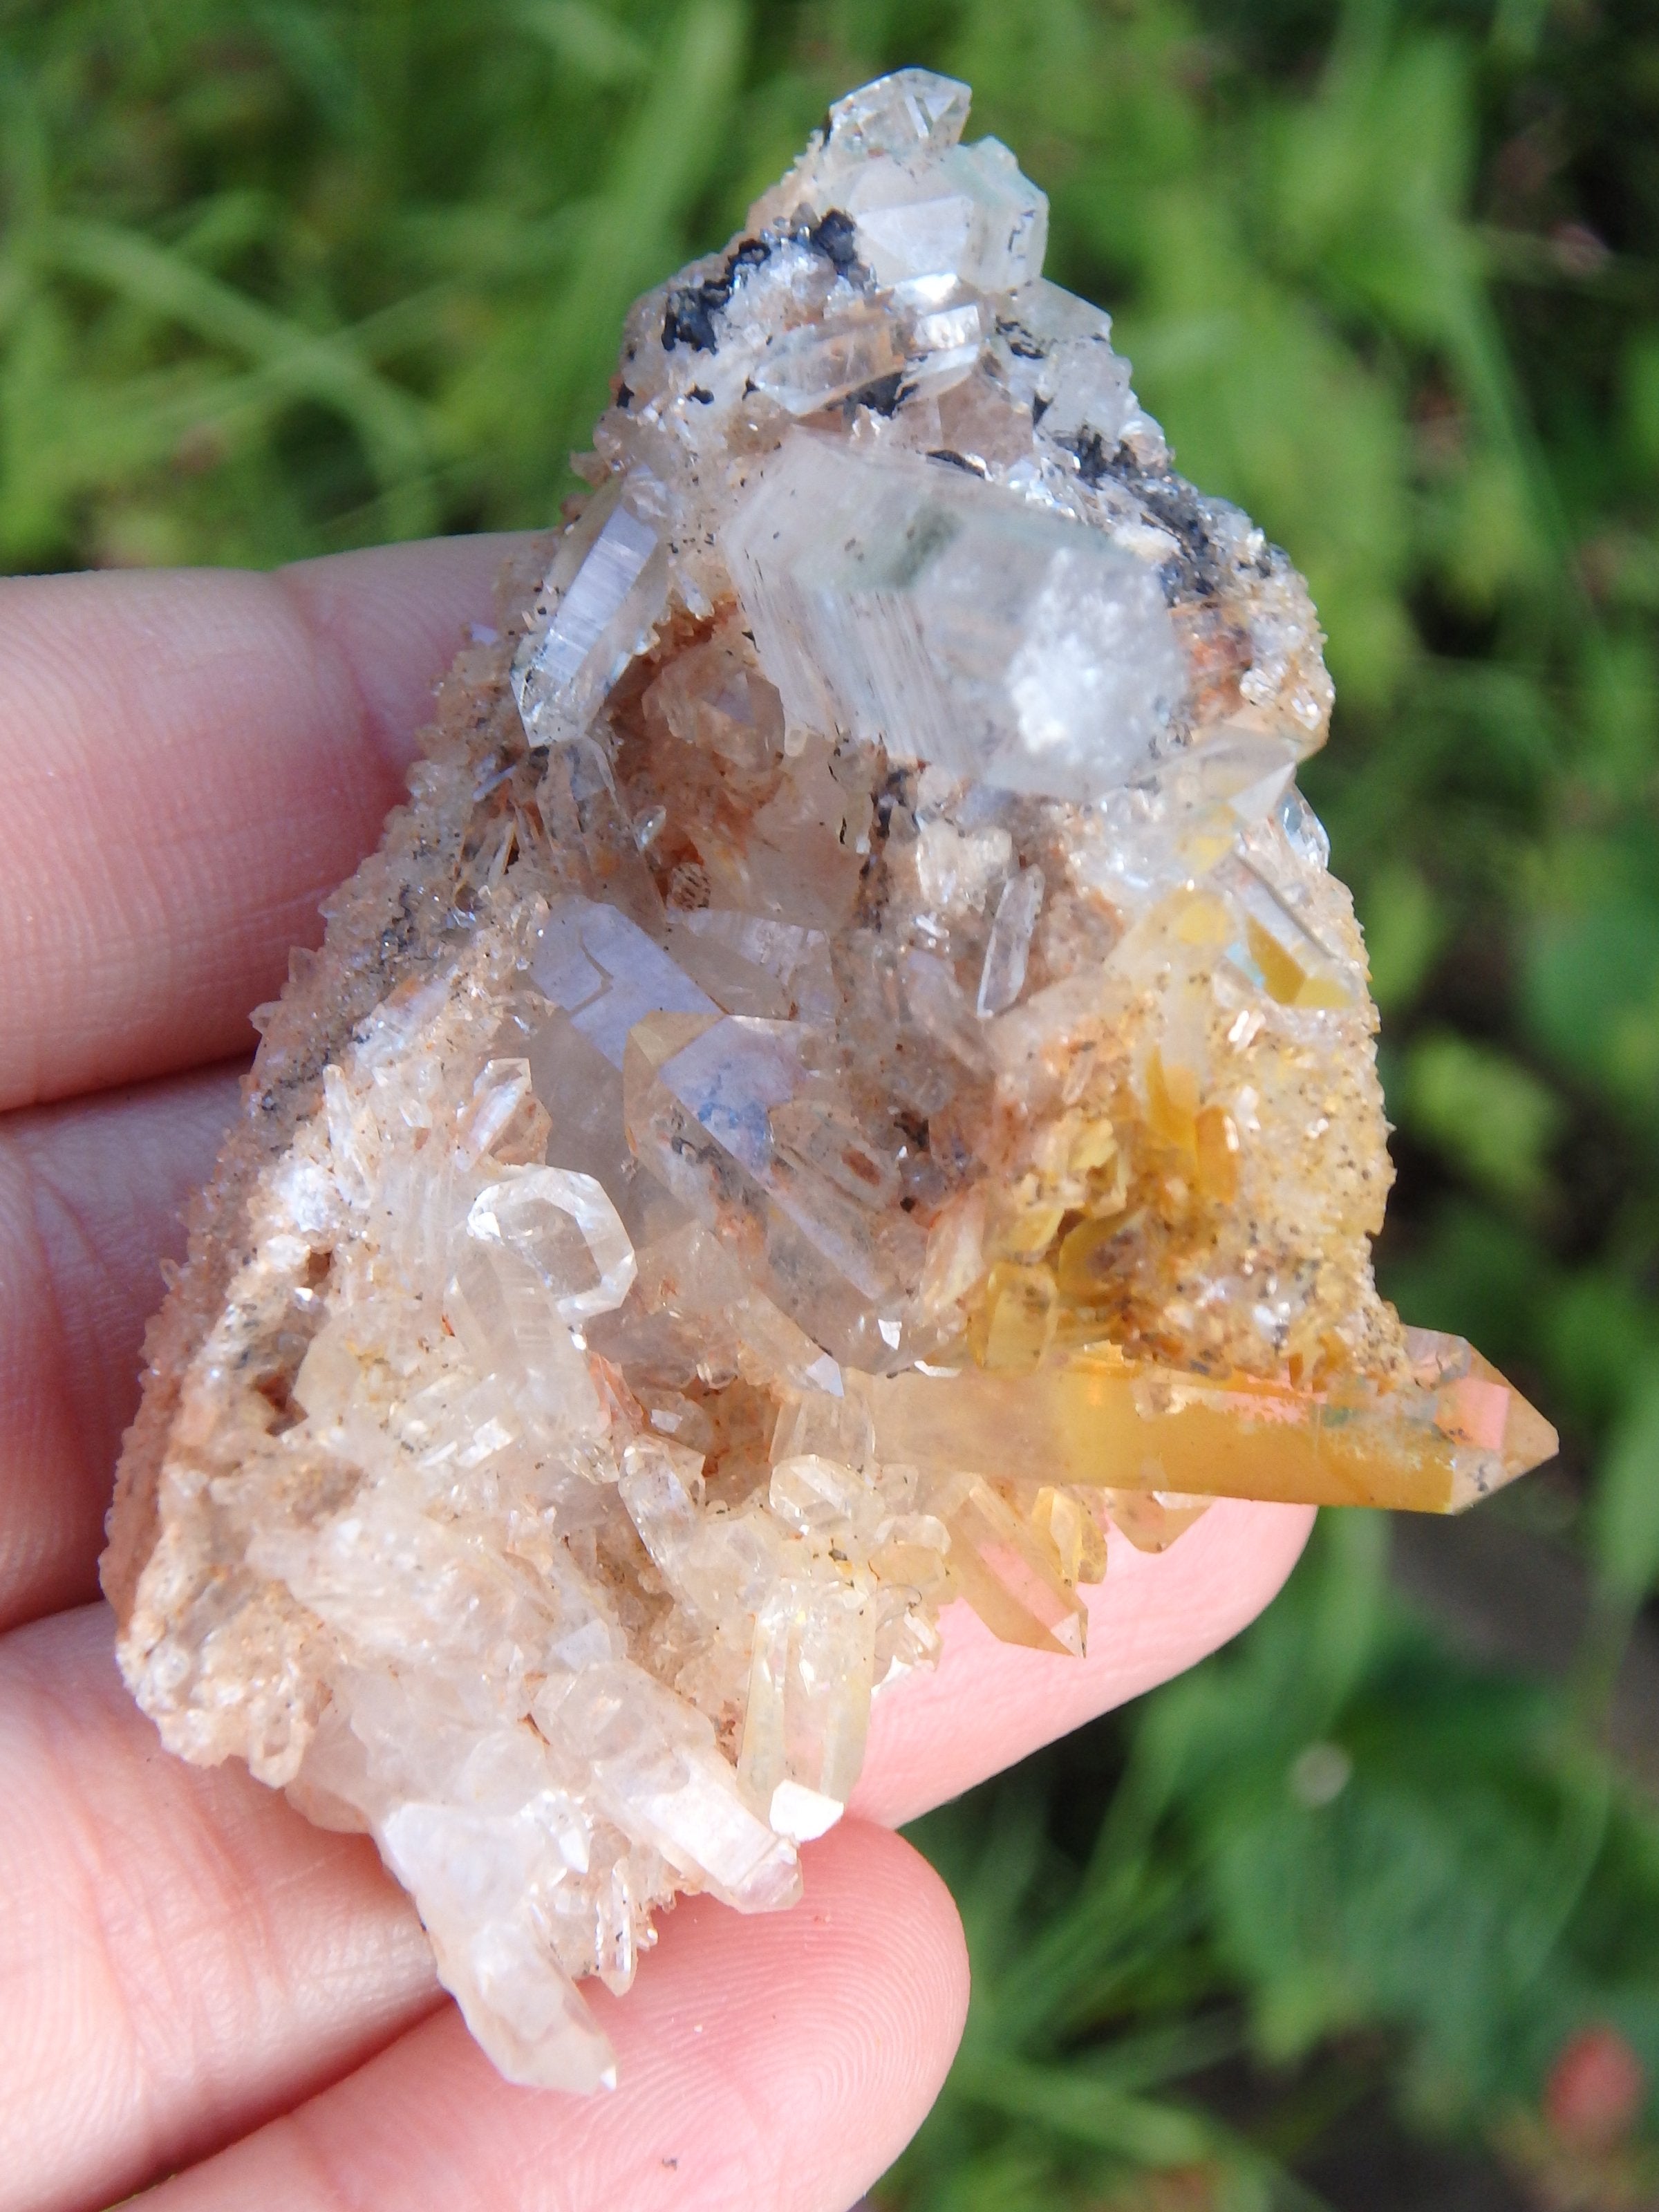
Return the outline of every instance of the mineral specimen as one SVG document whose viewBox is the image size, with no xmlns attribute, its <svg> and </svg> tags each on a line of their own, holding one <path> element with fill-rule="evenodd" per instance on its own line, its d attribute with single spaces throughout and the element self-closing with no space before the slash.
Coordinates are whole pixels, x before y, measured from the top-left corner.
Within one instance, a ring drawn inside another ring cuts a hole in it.
<svg viewBox="0 0 1659 2212">
<path fill-rule="evenodd" d="M 1332 696 L 1304 584 L 1246 517 L 1177 477 L 1099 312 L 1042 278 L 1047 204 L 994 139 L 963 146 L 966 88 L 908 70 L 850 94 L 732 246 L 638 303 L 585 474 L 593 490 L 507 622 L 459 657 L 406 810 L 331 908 L 325 952 L 296 960 L 171 1298 L 155 1328 L 104 1564 L 127 1680 L 173 1751 L 203 1763 L 236 1754 L 319 1822 L 368 1830 L 420 1908 L 444 1979 L 495 2062 L 516 2081 L 586 2088 L 611 2078 L 611 2054 L 574 1984 L 593 1972 L 620 1990 L 677 1891 L 768 1910 L 797 1895 L 797 1844 L 836 1820 L 858 1773 L 872 1694 L 934 1656 L 938 1609 L 961 1596 L 1001 1636 L 1057 1656 L 1080 1653 L 1107 1532 L 1159 1549 L 1220 1494 L 1456 1510 L 1551 1451 L 1547 1425 L 1461 1341 L 1404 1328 L 1375 1291 L 1369 1257 L 1389 1176 L 1360 935 L 1293 772 L 1325 735 Z"/>
</svg>

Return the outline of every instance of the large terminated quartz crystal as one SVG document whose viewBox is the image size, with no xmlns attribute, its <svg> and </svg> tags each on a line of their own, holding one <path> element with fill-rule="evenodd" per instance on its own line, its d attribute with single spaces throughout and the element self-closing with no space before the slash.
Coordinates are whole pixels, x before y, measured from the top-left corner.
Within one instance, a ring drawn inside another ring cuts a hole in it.
<svg viewBox="0 0 1659 2212">
<path fill-rule="evenodd" d="M 201 1762 L 237 1754 L 319 1822 L 367 1830 L 421 1909 L 443 1978 L 504 2073 L 571 2088 L 610 2079 L 611 2053 L 574 1985 L 589 1973 L 625 1988 L 659 1905 L 690 1888 L 758 1911 L 797 1895 L 797 1845 L 835 1820 L 857 1776 L 872 1692 L 933 1656 L 939 1608 L 961 1596 L 1001 1636 L 1055 1655 L 1079 1654 L 1108 1530 L 1159 1549 L 1220 1494 L 1456 1510 L 1550 1452 L 1547 1427 L 1465 1344 L 1403 1328 L 1374 1289 L 1368 1253 L 1389 1179 L 1360 936 L 1293 771 L 1325 736 L 1331 693 L 1303 583 L 1244 516 L 1179 479 L 1097 311 L 1042 278 L 1046 203 L 994 140 L 962 146 L 966 88 L 910 70 L 853 94 L 732 246 L 638 304 L 586 473 L 592 496 L 515 598 L 508 632 L 461 655 L 409 806 L 332 908 L 324 955 L 296 964 L 150 1352 L 105 1565 L 127 1680 L 173 1750 Z"/>
</svg>

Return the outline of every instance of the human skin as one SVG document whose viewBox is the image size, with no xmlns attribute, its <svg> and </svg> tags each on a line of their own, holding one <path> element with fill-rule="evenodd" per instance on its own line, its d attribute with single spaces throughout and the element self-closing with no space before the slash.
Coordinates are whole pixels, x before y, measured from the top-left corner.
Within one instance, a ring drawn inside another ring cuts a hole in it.
<svg viewBox="0 0 1659 2212">
<path fill-rule="evenodd" d="M 1118 1544 L 1091 1606 L 1091 1656 L 1080 1662 L 1000 1646 L 959 1606 L 945 1614 L 943 1663 L 878 1701 L 866 1771 L 847 1820 L 805 1853 L 805 1900 L 790 1913 L 745 1918 L 699 1899 L 674 1911 L 626 1999 L 588 1992 L 618 2051 L 619 2089 L 590 2100 L 511 2087 L 494 2073 L 437 1983 L 415 1911 L 364 1838 L 316 1831 L 237 1765 L 202 1771 L 169 1757 L 120 1684 L 95 1570 L 121 1431 L 135 1409 L 140 1340 L 186 1199 L 209 1172 L 252 1043 L 247 1010 L 280 990 L 289 946 L 319 940 L 318 902 L 377 841 L 441 675 L 516 541 L 481 537 L 343 556 L 276 572 L 131 573 L 0 582 L 0 2212 L 72 2212 L 147 2189 L 156 2212 L 842 2212 L 893 2158 L 923 2117 L 951 2060 L 968 2002 L 968 1960 L 949 1894 L 892 1826 L 1188 1666 L 1241 1629 L 1279 1589 L 1311 1519 L 1302 1509 L 1224 1501 L 1159 1558 Z"/>
</svg>

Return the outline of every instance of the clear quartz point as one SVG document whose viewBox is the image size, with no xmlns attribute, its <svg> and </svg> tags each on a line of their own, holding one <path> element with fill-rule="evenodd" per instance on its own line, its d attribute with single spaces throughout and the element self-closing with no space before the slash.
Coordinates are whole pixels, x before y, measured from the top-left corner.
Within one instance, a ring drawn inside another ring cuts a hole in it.
<svg viewBox="0 0 1659 2212">
<path fill-rule="evenodd" d="M 532 1265 L 551 1292 L 561 1319 L 570 1324 L 617 1308 L 625 1299 L 636 1273 L 633 1247 L 620 1218 L 599 1182 L 592 1176 L 552 1167 L 529 1167 L 509 1174 L 482 1191 L 467 1214 L 467 1231 L 476 1239 L 505 1247 Z"/>
<path fill-rule="evenodd" d="M 1303 581 L 1243 514 L 1176 477 L 1102 313 L 1042 277 L 1046 202 L 996 141 L 963 142 L 967 88 L 912 70 L 849 94 L 738 237 L 633 308 L 579 514 L 455 664 L 405 810 L 331 907 L 323 954 L 297 960 L 149 1352 L 104 1563 L 125 1678 L 173 1753 L 205 1764 L 236 1755 L 321 1825 L 367 1832 L 422 1915 L 440 1974 L 494 2063 L 514 2081 L 586 2092 L 615 2078 L 581 1982 L 625 1990 L 677 1893 L 769 1911 L 800 1893 L 799 1850 L 837 1820 L 858 1778 L 872 1703 L 939 1654 L 939 1612 L 954 1600 L 1059 1669 L 1112 1627 L 1087 1596 L 1125 1547 L 1162 1552 L 1225 1497 L 1461 1510 L 1554 1450 L 1548 1425 L 1462 1340 L 1403 1328 L 1370 1272 L 1389 1172 L 1363 942 L 1295 769 L 1325 739 L 1332 696 Z"/>
<path fill-rule="evenodd" d="M 804 434 L 790 440 L 726 527 L 723 544 L 744 613 L 792 721 L 882 744 L 890 757 L 930 761 L 953 773 L 1045 796 L 1083 800 L 1144 769 L 1172 738 L 1188 680 L 1158 571 L 1075 519 L 978 483 L 969 471 L 914 457 L 862 459 L 841 441 Z"/>
<path fill-rule="evenodd" d="M 611 684 L 645 642 L 665 599 L 665 561 L 657 532 L 619 499 L 605 512 L 596 528 L 567 540 L 544 588 L 550 609 L 545 626 L 529 638 L 513 667 L 514 687 L 526 732 L 535 744 L 580 735 L 586 729 Z"/>
<path fill-rule="evenodd" d="M 856 247 L 882 287 L 949 278 L 986 296 L 1013 291 L 1036 277 L 1042 266 L 1048 219 L 1046 197 L 1021 175 L 1012 154 L 994 138 L 968 147 L 954 146 L 925 167 L 878 155 L 847 176 L 840 199 L 854 220 Z"/>
<path fill-rule="evenodd" d="M 969 116 L 971 92 L 967 84 L 919 68 L 901 70 L 844 96 L 830 108 L 831 148 L 847 158 L 881 154 L 902 159 L 940 155 L 958 143 Z"/>
</svg>

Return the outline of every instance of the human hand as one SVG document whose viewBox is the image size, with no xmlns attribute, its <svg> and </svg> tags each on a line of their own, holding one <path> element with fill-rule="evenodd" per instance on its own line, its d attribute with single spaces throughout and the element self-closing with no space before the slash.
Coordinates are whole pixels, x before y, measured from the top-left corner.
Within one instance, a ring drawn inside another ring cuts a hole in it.
<svg viewBox="0 0 1659 2212">
<path fill-rule="evenodd" d="M 791 1913 L 746 1919 L 703 1899 L 679 1905 L 626 1999 L 586 1992 L 618 2051 L 620 2088 L 590 2100 L 512 2087 L 494 2073 L 438 1984 L 415 1912 L 364 1838 L 317 1831 L 238 1765 L 204 1772 L 169 1757 L 118 1681 L 94 1572 L 119 1433 L 133 1411 L 141 1329 L 160 1292 L 156 1259 L 181 1250 L 179 1209 L 210 1170 L 252 1040 L 246 1011 L 279 989 L 290 945 L 317 940 L 316 905 L 378 839 L 438 677 L 471 620 L 489 618 L 492 577 L 513 541 L 478 538 L 344 556 L 264 576 L 228 572 L 112 574 L 0 582 L 0 2211 L 68 2212 L 153 2185 L 155 2212 L 561 2207 L 561 2212 L 840 2212 L 896 2155 L 940 2086 L 964 2017 L 967 1962 L 949 1895 L 891 1827 L 1195 1661 L 1243 1626 L 1278 1589 L 1307 1534 L 1303 1510 L 1224 1501 L 1159 1558 L 1113 1541 L 1107 1583 L 1091 1592 L 1092 1656 L 1080 1662 L 1000 1645 L 960 1606 L 945 1614 L 943 1664 L 879 1699 L 850 1817 L 805 1853 L 805 1901 Z"/>
</svg>

